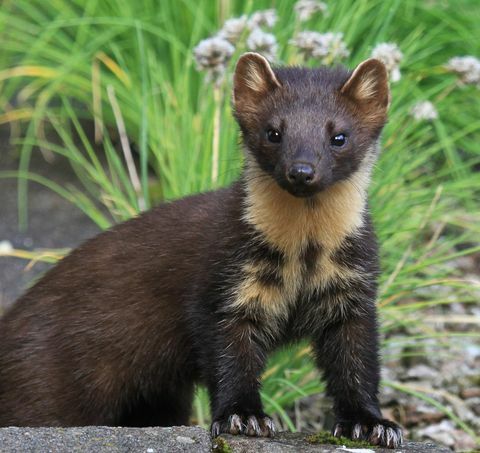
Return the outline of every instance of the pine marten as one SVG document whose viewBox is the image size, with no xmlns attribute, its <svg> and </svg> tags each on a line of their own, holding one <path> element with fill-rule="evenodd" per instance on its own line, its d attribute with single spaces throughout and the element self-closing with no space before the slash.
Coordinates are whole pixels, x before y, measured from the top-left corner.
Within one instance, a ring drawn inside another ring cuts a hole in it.
<svg viewBox="0 0 480 453">
<path fill-rule="evenodd" d="M 378 400 L 379 368 L 376 298 L 378 269 L 377 245 L 368 208 L 367 190 L 390 100 L 386 69 L 380 61 L 370 58 L 351 72 L 345 69 L 282 67 L 272 69 L 265 57 L 249 52 L 239 59 L 234 74 L 233 105 L 245 148 L 244 171 L 238 181 L 225 188 L 163 204 L 84 243 L 56 265 L 11 308 L 0 321 L 0 426 L 73 426 L 86 425 L 163 426 L 188 424 L 195 383 L 204 383 L 210 395 L 213 437 L 221 433 L 272 436 L 276 428 L 262 408 L 259 379 L 270 351 L 305 338 L 310 339 L 316 362 L 326 380 L 327 392 L 334 400 L 334 435 L 366 440 L 379 445 L 396 448 L 402 441 L 402 430 L 394 423 L 382 418 Z"/>
</svg>

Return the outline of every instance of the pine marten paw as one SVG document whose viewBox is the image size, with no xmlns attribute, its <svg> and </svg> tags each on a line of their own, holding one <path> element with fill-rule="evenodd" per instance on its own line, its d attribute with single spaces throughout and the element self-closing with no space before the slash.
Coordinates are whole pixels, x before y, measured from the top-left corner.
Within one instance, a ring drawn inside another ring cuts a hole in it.
<svg viewBox="0 0 480 453">
<path fill-rule="evenodd" d="M 228 417 L 214 421 L 211 427 L 211 433 L 213 437 L 216 437 L 222 433 L 232 434 L 233 435 L 244 434 L 249 436 L 266 437 L 273 437 L 275 433 L 275 426 L 273 420 L 269 417 L 264 415 L 260 416 L 251 415 L 249 416 L 242 416 L 235 414 Z"/>
<path fill-rule="evenodd" d="M 386 419 L 379 419 L 369 423 L 350 421 L 342 421 L 335 424 L 332 432 L 335 437 L 345 436 L 353 440 L 364 440 L 374 445 L 390 448 L 397 448 L 402 444 L 403 438 L 402 429 L 396 424 Z"/>
</svg>

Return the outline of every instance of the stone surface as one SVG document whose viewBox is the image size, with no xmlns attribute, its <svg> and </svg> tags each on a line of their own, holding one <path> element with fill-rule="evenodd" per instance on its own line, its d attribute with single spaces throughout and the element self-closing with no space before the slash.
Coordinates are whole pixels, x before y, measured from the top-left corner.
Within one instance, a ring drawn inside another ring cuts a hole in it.
<svg viewBox="0 0 480 453">
<path fill-rule="evenodd" d="M 108 453 L 128 453 L 132 452 L 151 453 L 206 453 L 211 452 L 211 441 L 209 433 L 204 429 L 197 427 L 147 428 L 82 427 L 78 428 L 6 428 L 0 429 L 0 453 L 37 453 L 41 452 L 64 453 Z"/>
<path fill-rule="evenodd" d="M 302 433 L 293 433 L 283 432 L 277 434 L 274 439 L 266 438 L 254 439 L 243 436 L 235 436 L 227 435 L 221 436 L 233 453 L 311 453 L 347 452 L 364 453 L 406 453 L 410 452 L 423 453 L 445 453 L 452 451 L 448 448 L 439 446 L 429 442 L 423 443 L 409 442 L 405 442 L 401 448 L 393 449 L 373 448 L 359 448 L 328 445 L 311 444 L 305 439 L 310 435 Z M 213 449 L 223 453 L 221 449 Z"/>
<path fill-rule="evenodd" d="M 346 451 L 359 453 L 414 452 L 418 453 L 451 452 L 448 448 L 437 446 L 431 443 L 420 443 L 406 442 L 401 448 L 394 450 L 364 448 L 360 449 L 329 445 L 316 445 L 307 442 L 308 434 L 298 433 L 278 433 L 274 439 L 224 435 L 212 442 L 208 431 L 199 427 L 143 428 L 85 427 L 77 428 L 0 428 L 0 453 L 36 453 L 40 452 L 65 453 L 128 453 L 132 452 L 149 453 L 201 453 L 205 452 L 230 453 L 302 453 L 339 452 Z"/>
</svg>

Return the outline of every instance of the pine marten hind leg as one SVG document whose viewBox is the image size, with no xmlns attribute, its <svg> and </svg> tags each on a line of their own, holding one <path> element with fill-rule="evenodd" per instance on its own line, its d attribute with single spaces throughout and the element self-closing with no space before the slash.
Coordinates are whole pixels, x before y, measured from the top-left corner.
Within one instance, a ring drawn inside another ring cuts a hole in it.
<svg viewBox="0 0 480 453">
<path fill-rule="evenodd" d="M 177 426 L 188 425 L 190 418 L 194 392 L 194 387 L 193 383 L 176 384 L 175 389 L 161 392 L 156 398 L 147 398 L 141 397 L 125 411 L 118 425 L 123 426 L 148 427 L 151 426 Z"/>
</svg>

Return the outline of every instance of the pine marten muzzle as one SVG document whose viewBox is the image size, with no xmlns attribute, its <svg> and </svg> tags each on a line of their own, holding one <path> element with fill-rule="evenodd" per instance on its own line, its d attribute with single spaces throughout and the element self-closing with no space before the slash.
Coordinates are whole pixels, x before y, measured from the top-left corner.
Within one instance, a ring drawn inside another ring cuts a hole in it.
<svg viewBox="0 0 480 453">
<path fill-rule="evenodd" d="M 334 403 L 336 420 L 332 433 L 391 447 L 401 444 L 401 429 L 381 416 L 378 400 L 379 371 L 376 299 L 378 268 L 377 246 L 368 210 L 367 189 L 389 103 L 387 76 L 383 64 L 373 59 L 361 63 L 352 73 L 344 69 L 271 68 L 265 58 L 251 52 L 241 57 L 235 70 L 233 104 L 245 146 L 245 167 L 240 179 L 230 187 L 165 203 L 90 240 L 68 255 L 12 306 L 0 321 L 0 426 L 71 426 L 86 425 L 163 426 L 188 424 L 195 384 L 203 383 L 209 391 L 212 414 L 212 435 L 223 433 L 272 436 L 275 430 L 272 420 L 264 413 L 259 393 L 261 375 L 269 352 L 308 337 Z"/>
</svg>

